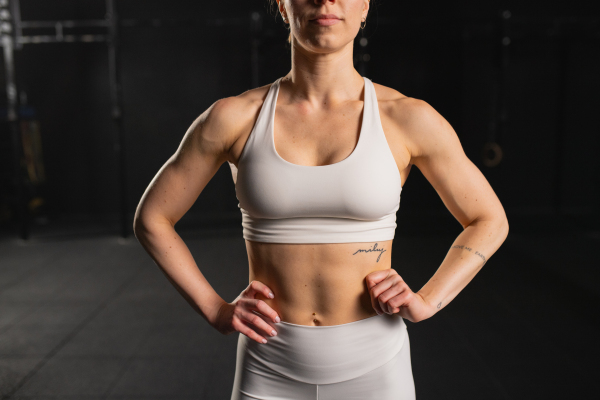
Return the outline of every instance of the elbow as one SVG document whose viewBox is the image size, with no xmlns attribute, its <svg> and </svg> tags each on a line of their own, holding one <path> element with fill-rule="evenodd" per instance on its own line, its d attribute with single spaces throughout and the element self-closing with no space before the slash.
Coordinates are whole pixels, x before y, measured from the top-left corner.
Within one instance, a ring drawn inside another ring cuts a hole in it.
<svg viewBox="0 0 600 400">
<path fill-rule="evenodd" d="M 133 226 L 133 232 L 135 237 L 139 240 L 144 230 L 145 222 L 144 224 L 144 219 L 142 216 L 141 208 L 138 204 L 138 206 L 134 215 Z"/>
<path fill-rule="evenodd" d="M 508 236 L 509 229 L 509 225 L 508 221 L 506 217 L 500 219 L 497 223 L 495 230 L 502 244 L 505 241 Z"/>
<path fill-rule="evenodd" d="M 136 238 L 141 242 L 149 235 L 153 235 L 158 231 L 167 228 L 174 229 L 174 225 L 165 217 L 156 214 L 140 213 L 138 209 L 134 217 L 133 226 L 133 231 Z"/>
<path fill-rule="evenodd" d="M 149 233 L 151 232 L 151 228 L 152 224 L 151 221 L 155 219 L 146 214 L 141 213 L 138 208 L 135 214 L 133 224 L 133 231 L 136 238 L 140 241 Z"/>
<path fill-rule="evenodd" d="M 503 217 L 477 218 L 473 221 L 465 226 L 464 228 L 471 226 L 477 226 L 481 224 L 493 230 L 497 236 L 502 238 L 502 241 L 504 241 L 508 235 L 509 229 L 509 224 L 505 214 L 501 216 Z"/>
<path fill-rule="evenodd" d="M 508 236 L 509 226 L 508 221 L 505 214 L 504 214 L 500 217 L 496 218 L 494 223 L 495 229 L 499 236 L 503 237 L 504 239 Z"/>
<path fill-rule="evenodd" d="M 134 218 L 133 227 L 133 232 L 135 237 L 139 240 L 142 228 L 139 220 Z"/>
<path fill-rule="evenodd" d="M 137 240 L 144 248 L 148 249 L 153 241 L 157 234 L 153 226 L 147 219 L 143 218 L 134 218 L 133 229 L 134 236 Z"/>
<path fill-rule="evenodd" d="M 133 230 L 134 236 L 139 240 L 137 241 L 141 241 L 142 237 L 143 237 L 144 233 L 148 231 L 147 224 L 146 224 L 144 219 L 139 217 L 137 213 L 136 214 L 133 223 Z"/>
<path fill-rule="evenodd" d="M 508 235 L 509 229 L 509 225 L 508 220 L 506 214 L 503 209 L 503 211 L 500 218 L 499 219 L 499 229 L 505 240 Z"/>
</svg>

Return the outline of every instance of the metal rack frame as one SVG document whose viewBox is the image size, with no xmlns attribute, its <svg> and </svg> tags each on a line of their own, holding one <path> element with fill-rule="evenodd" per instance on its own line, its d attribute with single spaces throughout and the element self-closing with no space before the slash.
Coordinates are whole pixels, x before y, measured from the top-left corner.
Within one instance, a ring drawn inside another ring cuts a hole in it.
<svg viewBox="0 0 600 400">
<path fill-rule="evenodd" d="M 19 0 L 0 0 L 0 44 L 3 48 L 6 81 L 7 115 L 13 148 L 14 184 L 16 189 L 17 217 L 19 224 L 19 236 L 25 240 L 30 236 L 30 220 L 24 196 L 24 186 L 20 174 L 20 163 L 22 151 L 19 141 L 19 124 L 17 88 L 15 74 L 14 51 L 22 49 L 23 45 L 50 43 L 87 43 L 106 42 L 108 51 L 109 79 L 111 102 L 111 116 L 114 122 L 115 137 L 114 150 L 117 156 L 119 181 L 120 223 L 120 234 L 125 239 L 131 232 L 128 219 L 126 167 L 127 162 L 123 124 L 122 90 L 120 68 L 121 63 L 119 49 L 120 27 L 148 26 L 157 27 L 172 24 L 179 25 L 186 22 L 198 23 L 198 19 L 190 20 L 148 19 L 119 19 L 116 7 L 116 0 L 106 0 L 106 12 L 105 19 L 76 20 L 21 21 Z M 251 84 L 255 87 L 259 85 L 259 60 L 258 51 L 262 26 L 262 14 L 253 11 L 248 18 L 220 18 L 202 21 L 207 26 L 225 27 L 245 25 L 249 27 L 251 43 Z M 71 34 L 64 31 L 73 28 L 106 29 L 106 33 L 87 33 Z M 35 35 L 27 35 L 22 32 L 29 29 L 46 29 L 53 30 L 53 34 Z"/>
</svg>

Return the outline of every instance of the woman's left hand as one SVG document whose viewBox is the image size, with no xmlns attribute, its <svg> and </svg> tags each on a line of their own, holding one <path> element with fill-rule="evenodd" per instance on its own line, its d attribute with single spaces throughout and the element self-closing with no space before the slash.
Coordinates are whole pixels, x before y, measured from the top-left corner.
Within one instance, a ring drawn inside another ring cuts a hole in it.
<svg viewBox="0 0 600 400">
<path fill-rule="evenodd" d="M 366 276 L 366 282 L 370 294 L 373 307 L 378 314 L 386 313 L 389 314 L 399 313 L 401 317 L 407 319 L 412 322 L 418 322 L 430 317 L 435 313 L 431 306 L 427 304 L 421 295 L 413 292 L 400 276 L 394 269 L 387 269 L 373 272 Z"/>
</svg>

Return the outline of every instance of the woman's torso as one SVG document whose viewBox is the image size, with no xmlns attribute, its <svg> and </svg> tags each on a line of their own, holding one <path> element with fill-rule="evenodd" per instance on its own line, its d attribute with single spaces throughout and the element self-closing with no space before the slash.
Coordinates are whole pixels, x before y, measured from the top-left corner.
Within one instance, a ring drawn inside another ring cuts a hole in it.
<svg viewBox="0 0 600 400">
<path fill-rule="evenodd" d="M 283 321 L 301 325 L 337 325 L 362 319 L 375 315 L 366 285 L 365 278 L 370 272 L 391 268 L 392 240 L 360 241 L 349 243 L 268 243 L 246 239 L 250 271 L 249 280 L 259 280 L 271 288 L 275 295 L 275 299 L 261 298 L 278 312 Z M 336 164 L 352 155 L 359 142 L 364 104 L 362 100 L 348 101 L 338 105 L 324 105 L 315 107 L 315 111 L 311 111 L 307 105 L 301 106 L 290 101 L 285 90 L 281 90 L 276 100 L 275 117 L 273 123 L 275 149 L 282 162 L 302 166 L 320 166 Z M 395 101 L 405 97 L 393 90 L 377 84 L 375 88 L 381 123 L 389 148 L 403 184 L 410 170 L 410 155 L 402 142 L 401 133 L 387 114 Z M 248 118 L 244 128 L 230 151 L 229 160 L 235 182 L 240 158 L 271 85 L 267 85 L 247 92 L 240 96 L 247 105 L 243 115 Z M 355 98 L 360 99 L 360 92 Z"/>
</svg>

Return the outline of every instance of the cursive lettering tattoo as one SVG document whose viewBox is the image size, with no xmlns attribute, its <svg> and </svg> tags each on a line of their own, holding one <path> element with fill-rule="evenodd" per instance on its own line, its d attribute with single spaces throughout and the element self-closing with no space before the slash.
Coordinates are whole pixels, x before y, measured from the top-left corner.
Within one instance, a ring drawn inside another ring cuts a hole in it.
<svg viewBox="0 0 600 400">
<path fill-rule="evenodd" d="M 440 309 L 442 302 L 441 302 L 437 305 L 437 309 Z"/>
<path fill-rule="evenodd" d="M 472 248 L 464 245 L 455 245 L 450 248 L 457 248 L 466 250 L 473 253 Z M 476 255 L 480 257 L 484 262 L 482 266 L 487 262 L 487 260 L 485 256 L 479 252 L 475 250 L 474 253 Z"/>
<path fill-rule="evenodd" d="M 360 249 L 358 250 L 354 253 L 352 254 L 354 255 L 360 252 L 366 252 L 364 253 L 372 252 L 377 251 L 375 252 L 380 252 L 380 253 L 376 261 L 377 262 L 379 261 L 381 256 L 386 250 L 382 248 L 377 248 L 378 243 L 375 243 L 372 249 Z"/>
</svg>

